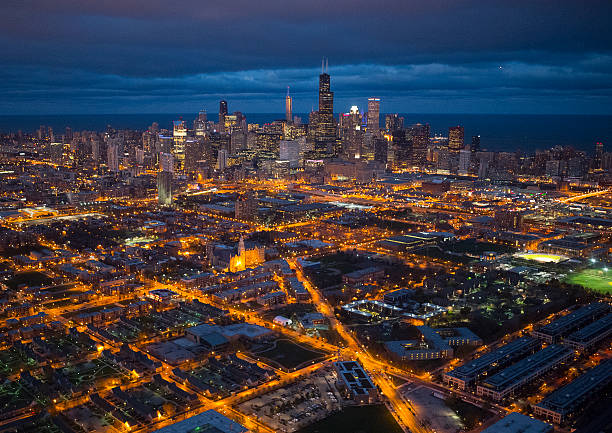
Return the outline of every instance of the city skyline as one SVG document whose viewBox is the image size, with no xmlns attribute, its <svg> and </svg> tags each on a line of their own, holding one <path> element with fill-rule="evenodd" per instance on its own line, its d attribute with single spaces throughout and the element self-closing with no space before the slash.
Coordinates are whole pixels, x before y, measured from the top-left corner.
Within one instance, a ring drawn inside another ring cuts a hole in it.
<svg viewBox="0 0 612 433">
<path fill-rule="evenodd" d="M 336 0 L 288 1 L 108 0 L 6 0 L 1 3 L 0 140 L 0 433 L 612 433 L 612 203 L 612 2 L 563 0 Z"/>
</svg>

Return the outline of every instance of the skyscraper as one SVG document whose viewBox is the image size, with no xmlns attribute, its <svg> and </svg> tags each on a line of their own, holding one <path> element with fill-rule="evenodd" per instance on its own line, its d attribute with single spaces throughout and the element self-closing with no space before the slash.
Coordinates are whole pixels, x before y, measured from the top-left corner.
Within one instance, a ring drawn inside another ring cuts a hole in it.
<svg viewBox="0 0 612 433">
<path fill-rule="evenodd" d="M 449 142 L 448 146 L 449 150 L 453 152 L 457 152 L 463 149 L 464 145 L 464 130 L 463 126 L 455 126 L 449 128 Z"/>
<path fill-rule="evenodd" d="M 207 128 L 207 114 L 206 110 L 203 110 L 199 112 L 198 116 L 195 120 L 194 123 L 194 127 L 195 135 L 200 136 L 201 136 L 205 135 Z"/>
<path fill-rule="evenodd" d="M 112 172 L 119 172 L 119 143 L 114 140 L 109 142 L 107 146 L 107 163 L 108 169 Z"/>
<path fill-rule="evenodd" d="M 480 147 L 481 139 L 480 135 L 474 135 L 476 136 L 472 136 L 471 147 L 471 151 L 474 152 L 478 152 L 480 151 Z"/>
<path fill-rule="evenodd" d="M 373 142 L 374 148 L 374 160 L 382 163 L 386 165 L 388 161 L 389 149 L 389 141 L 385 138 L 378 138 L 373 138 L 374 144 Z"/>
<path fill-rule="evenodd" d="M 430 124 L 416 124 L 411 127 L 412 143 L 412 165 L 416 167 L 423 167 L 427 162 L 427 151 L 429 143 L 430 129 Z"/>
<path fill-rule="evenodd" d="M 172 181 L 174 170 L 174 158 L 172 154 L 163 152 L 159 154 L 159 170 L 157 178 L 158 200 L 159 205 L 164 206 L 168 206 L 172 204 Z"/>
<path fill-rule="evenodd" d="M 300 160 L 300 144 L 298 140 L 281 140 L 279 143 L 279 160 L 284 161 L 289 161 L 291 167 L 294 167 L 298 165 Z"/>
<path fill-rule="evenodd" d="M 228 113 L 228 108 L 227 101 L 223 100 L 221 100 L 219 104 L 219 132 L 224 133 L 225 131 L 225 117 Z"/>
<path fill-rule="evenodd" d="M 601 142 L 597 142 L 595 146 L 595 151 L 593 163 L 593 168 L 596 169 L 601 169 L 602 167 L 603 155 L 603 143 Z"/>
<path fill-rule="evenodd" d="M 187 129 L 184 121 L 182 120 L 177 120 L 173 122 L 173 136 L 175 139 L 178 138 L 183 138 L 187 136 Z"/>
<path fill-rule="evenodd" d="M 167 153 L 161 152 L 159 155 L 159 167 L 161 171 L 169 172 L 170 173 L 174 173 L 174 158 L 172 154 L 171 153 Z"/>
<path fill-rule="evenodd" d="M 469 149 L 466 149 L 459 151 L 459 153 L 458 170 L 459 174 L 464 175 L 469 171 L 471 160 L 472 153 Z"/>
<path fill-rule="evenodd" d="M 185 142 L 187 135 L 187 128 L 183 120 L 178 120 L 173 122 L 173 132 L 172 153 L 177 162 L 177 167 L 180 171 L 184 169 L 185 153 Z"/>
<path fill-rule="evenodd" d="M 336 127 L 333 112 L 333 99 L 334 95 L 330 88 L 330 76 L 327 72 L 327 61 L 323 66 L 323 70 L 319 77 L 319 106 L 317 124 L 316 144 L 315 151 L 320 154 L 329 153 L 330 147 L 334 145 L 336 140 Z"/>
<path fill-rule="evenodd" d="M 217 157 L 217 166 L 218 170 L 223 171 L 227 166 L 228 153 L 227 150 L 223 149 L 219 149 Z"/>
<path fill-rule="evenodd" d="M 172 204 L 172 173 L 164 170 L 158 172 L 157 182 L 158 194 L 158 201 L 159 205 L 164 206 L 168 206 Z"/>
<path fill-rule="evenodd" d="M 403 129 L 404 118 L 403 117 L 399 117 L 398 114 L 387 114 L 385 117 L 385 129 L 389 132 L 391 132 L 396 130 Z"/>
<path fill-rule="evenodd" d="M 291 123 L 292 121 L 292 99 L 289 93 L 289 85 L 287 88 L 287 94 L 285 99 L 286 111 L 286 119 L 287 123 Z"/>
<path fill-rule="evenodd" d="M 372 98 L 368 98 L 368 102 L 367 125 L 367 130 L 371 132 L 378 130 L 380 126 L 379 122 L 380 110 L 380 98 L 370 97 Z"/>
</svg>

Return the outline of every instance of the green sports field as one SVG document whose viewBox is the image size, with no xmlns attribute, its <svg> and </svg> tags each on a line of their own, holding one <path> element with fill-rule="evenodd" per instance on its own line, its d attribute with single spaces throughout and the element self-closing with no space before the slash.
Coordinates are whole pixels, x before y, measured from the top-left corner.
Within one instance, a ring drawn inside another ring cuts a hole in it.
<svg viewBox="0 0 612 433">
<path fill-rule="evenodd" d="M 571 284 L 579 285 L 588 289 L 607 294 L 612 294 L 612 270 L 606 272 L 600 269 L 587 269 L 581 271 L 569 274 L 565 281 Z"/>
</svg>

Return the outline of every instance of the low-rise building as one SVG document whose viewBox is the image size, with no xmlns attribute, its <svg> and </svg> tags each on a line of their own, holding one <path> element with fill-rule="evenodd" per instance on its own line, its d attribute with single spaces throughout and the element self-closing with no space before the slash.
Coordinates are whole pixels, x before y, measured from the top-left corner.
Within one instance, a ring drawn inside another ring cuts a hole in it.
<svg viewBox="0 0 612 433">
<path fill-rule="evenodd" d="M 451 358 L 454 353 L 453 346 L 470 345 L 478 345 L 482 344 L 482 339 L 466 328 L 444 328 L 434 329 L 427 326 L 417 326 L 418 330 L 422 333 L 422 340 L 405 340 L 389 341 L 385 343 L 385 347 L 392 357 L 400 361 L 408 361 L 427 360 L 445 358 Z"/>
<path fill-rule="evenodd" d="M 532 335 L 550 344 L 558 342 L 562 337 L 602 316 L 610 311 L 610 305 L 603 303 L 591 303 L 557 319 L 550 323 L 534 331 Z"/>
<path fill-rule="evenodd" d="M 416 291 L 412 289 L 403 288 L 395 290 L 386 293 L 383 298 L 384 302 L 388 304 L 395 305 L 399 305 L 407 301 L 413 297 L 415 292 Z"/>
<path fill-rule="evenodd" d="M 444 374 L 444 380 L 448 385 L 452 385 L 462 390 L 474 385 L 477 380 L 486 375 L 488 375 L 503 368 L 540 348 L 541 344 L 537 339 L 530 337 L 521 337 L 495 350 L 485 354 Z"/>
<path fill-rule="evenodd" d="M 501 400 L 536 378 L 546 373 L 573 356 L 573 351 L 565 347 L 558 345 L 551 345 L 520 361 L 506 368 L 500 372 L 482 381 L 477 387 L 477 395 L 484 397 L 489 397 L 497 401 Z"/>
<path fill-rule="evenodd" d="M 261 305 L 268 306 L 282 304 L 286 302 L 286 296 L 285 292 L 281 291 L 274 291 L 276 292 L 271 292 L 263 295 L 257 298 L 257 302 Z"/>
<path fill-rule="evenodd" d="M 533 407 L 535 414 L 557 424 L 563 423 L 570 417 L 595 393 L 604 388 L 612 382 L 612 359 L 608 359 L 580 376 L 568 384 L 555 391 L 539 403 Z"/>
<path fill-rule="evenodd" d="M 357 319 L 370 321 L 383 318 L 394 317 L 398 316 L 404 311 L 400 308 L 377 300 L 373 300 L 361 299 L 363 300 L 354 301 L 344 305 L 341 308 L 342 313 L 350 317 Z"/>
<path fill-rule="evenodd" d="M 371 404 L 380 400 L 380 394 L 377 388 L 358 361 L 339 361 L 334 363 L 338 378 L 338 386 L 348 399 L 352 400 L 355 404 Z"/>
<path fill-rule="evenodd" d="M 563 339 L 563 344 L 578 350 L 585 350 L 590 348 L 600 341 L 612 334 L 612 313 L 608 313 L 608 314 L 579 330 L 574 332 L 567 337 Z"/>
<path fill-rule="evenodd" d="M 354 285 L 356 284 L 371 283 L 376 281 L 384 275 L 384 270 L 378 267 L 370 267 L 355 271 L 345 274 L 342 278 L 344 283 Z"/>
</svg>

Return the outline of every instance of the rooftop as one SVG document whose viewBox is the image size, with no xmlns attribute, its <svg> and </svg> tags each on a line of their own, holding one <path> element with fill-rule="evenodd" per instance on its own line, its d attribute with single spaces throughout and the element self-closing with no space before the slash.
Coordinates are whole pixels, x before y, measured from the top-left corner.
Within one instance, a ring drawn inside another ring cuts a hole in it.
<svg viewBox="0 0 612 433">
<path fill-rule="evenodd" d="M 497 349 L 456 368 L 447 374 L 456 377 L 474 377 L 490 368 L 495 364 L 500 364 L 501 360 L 512 358 L 515 353 L 524 351 L 528 347 L 535 347 L 539 344 L 537 340 L 531 337 L 521 337 Z"/>
<path fill-rule="evenodd" d="M 601 303 L 591 303 L 571 313 L 561 317 L 546 325 L 539 329 L 538 331 L 546 334 L 554 335 L 558 335 L 572 328 L 578 322 L 592 315 L 607 311 L 611 308 L 609 305 Z"/>
<path fill-rule="evenodd" d="M 484 381 L 482 385 L 496 389 L 505 389 L 523 378 L 530 373 L 537 371 L 539 369 L 557 361 L 564 356 L 571 352 L 570 350 L 562 346 L 556 345 L 551 345 L 520 361 L 510 366 Z"/>
<path fill-rule="evenodd" d="M 612 313 L 608 313 L 608 314 L 583 328 L 576 331 L 567 337 L 567 340 L 579 342 L 588 342 L 601 333 L 606 331 L 612 327 Z"/>
<path fill-rule="evenodd" d="M 350 390 L 354 393 L 358 394 L 362 394 L 367 390 L 376 388 L 373 384 L 369 377 L 360 364 L 356 361 L 339 361 L 334 363 L 339 373 L 339 376 Z"/>
<path fill-rule="evenodd" d="M 574 402 L 578 401 L 584 396 L 592 391 L 600 385 L 610 381 L 612 378 L 612 359 L 608 359 L 597 366 L 589 370 L 570 383 L 557 390 L 552 393 L 539 403 L 540 406 L 563 413 L 570 411 Z"/>
<path fill-rule="evenodd" d="M 246 433 L 250 430 L 235 422 L 216 411 L 212 409 L 191 417 L 163 428 L 155 431 L 154 433 L 187 433 L 211 430 L 211 427 L 227 433 Z"/>
<path fill-rule="evenodd" d="M 516 412 L 512 412 L 502 419 L 481 432 L 482 433 L 545 433 L 552 432 L 553 428 L 551 425 L 522 414 Z"/>
</svg>

